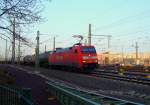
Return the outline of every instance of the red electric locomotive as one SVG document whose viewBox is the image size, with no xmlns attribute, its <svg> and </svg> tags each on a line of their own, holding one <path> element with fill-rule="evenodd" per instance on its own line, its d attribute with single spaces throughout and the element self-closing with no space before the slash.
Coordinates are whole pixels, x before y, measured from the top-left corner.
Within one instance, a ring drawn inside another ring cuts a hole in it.
<svg viewBox="0 0 150 105">
<path fill-rule="evenodd" d="M 52 67 L 65 67 L 76 68 L 75 70 L 80 72 L 80 71 L 82 72 L 95 69 L 97 67 L 98 61 L 97 55 L 94 46 L 87 46 L 86 44 L 86 46 L 79 43 L 80 44 L 75 44 L 74 46 L 67 48 L 60 48 L 55 50 L 57 51 L 55 51 L 49 55 L 49 60 L 48 58 L 49 64 Z"/>
</svg>

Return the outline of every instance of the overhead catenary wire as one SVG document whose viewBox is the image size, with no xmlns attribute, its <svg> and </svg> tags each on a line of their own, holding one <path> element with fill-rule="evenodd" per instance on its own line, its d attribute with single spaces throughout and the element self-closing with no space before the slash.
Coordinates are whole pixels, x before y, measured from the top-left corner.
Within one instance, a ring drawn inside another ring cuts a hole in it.
<svg viewBox="0 0 150 105">
<path fill-rule="evenodd" d="M 120 19 L 115 21 L 114 22 L 100 27 L 93 29 L 93 31 L 97 31 L 104 30 L 116 27 L 118 27 L 122 24 L 127 24 L 132 22 L 130 21 L 134 22 L 136 22 L 132 20 L 136 20 L 141 16 L 149 15 L 145 17 L 142 18 L 146 18 L 147 17 L 148 18 L 150 14 L 150 10 L 147 10 L 145 11 L 132 16 L 130 16 L 123 18 Z"/>
</svg>

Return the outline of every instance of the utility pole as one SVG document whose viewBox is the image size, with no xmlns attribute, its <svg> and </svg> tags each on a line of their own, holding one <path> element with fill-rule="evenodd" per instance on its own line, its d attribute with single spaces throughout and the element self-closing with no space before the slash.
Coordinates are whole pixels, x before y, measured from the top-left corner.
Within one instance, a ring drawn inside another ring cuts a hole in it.
<svg viewBox="0 0 150 105">
<path fill-rule="evenodd" d="M 138 57 L 138 51 L 139 45 L 138 47 L 138 42 L 136 42 L 136 47 L 135 45 L 136 51 L 136 64 L 139 64 Z"/>
<path fill-rule="evenodd" d="M 39 66 L 39 36 L 40 32 L 38 31 L 37 30 L 37 35 L 36 39 L 37 41 L 36 50 L 36 54 L 35 67 L 38 68 Z"/>
<path fill-rule="evenodd" d="M 89 28 L 88 39 L 88 45 L 91 45 L 91 24 L 89 24 Z"/>
<path fill-rule="evenodd" d="M 4 38 L 0 36 L 0 38 L 6 41 L 5 54 L 5 63 L 7 63 L 7 39 Z"/>
<path fill-rule="evenodd" d="M 19 37 L 19 41 L 18 39 L 19 42 L 18 49 L 18 63 L 20 66 L 20 32 L 18 36 Z"/>
<path fill-rule="evenodd" d="M 45 46 L 45 54 L 46 52 L 46 44 Z"/>
<path fill-rule="evenodd" d="M 85 41 L 84 45 L 87 45 L 87 39 L 85 39 Z"/>
<path fill-rule="evenodd" d="M 111 36 L 109 35 L 107 35 L 108 41 L 108 64 L 110 64 L 110 40 Z"/>
<path fill-rule="evenodd" d="M 5 55 L 5 62 L 7 65 L 7 38 L 6 40 L 6 44 Z"/>
<path fill-rule="evenodd" d="M 124 46 L 122 44 L 122 64 L 126 65 L 125 64 L 124 59 Z"/>
<path fill-rule="evenodd" d="M 13 36 L 12 40 L 13 38 L 12 43 L 12 64 L 15 64 L 15 35 L 16 37 L 15 32 L 15 19 L 14 17 L 13 24 Z"/>
<path fill-rule="evenodd" d="M 53 51 L 55 51 L 55 37 L 54 35 L 53 46 Z"/>
<path fill-rule="evenodd" d="M 110 50 L 110 45 L 111 35 L 107 35 L 108 41 L 108 53 Z"/>
</svg>

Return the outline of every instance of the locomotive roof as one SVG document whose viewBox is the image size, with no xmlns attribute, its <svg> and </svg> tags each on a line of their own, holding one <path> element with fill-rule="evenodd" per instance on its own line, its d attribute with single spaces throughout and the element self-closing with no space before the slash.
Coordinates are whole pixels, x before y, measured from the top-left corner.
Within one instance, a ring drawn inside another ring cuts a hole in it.
<svg viewBox="0 0 150 105">
<path fill-rule="evenodd" d="M 79 44 L 75 44 L 71 47 L 63 48 L 56 48 L 56 52 L 55 50 L 56 53 L 62 52 L 69 51 L 75 46 L 88 47 L 94 47 L 92 46 Z"/>
</svg>

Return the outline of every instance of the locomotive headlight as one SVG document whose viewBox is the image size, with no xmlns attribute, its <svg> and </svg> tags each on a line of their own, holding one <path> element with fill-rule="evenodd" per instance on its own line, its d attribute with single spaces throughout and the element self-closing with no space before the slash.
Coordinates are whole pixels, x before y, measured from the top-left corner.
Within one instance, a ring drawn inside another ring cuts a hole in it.
<svg viewBox="0 0 150 105">
<path fill-rule="evenodd" d="M 84 60 L 81 62 L 86 63 L 86 61 Z"/>
<path fill-rule="evenodd" d="M 95 62 L 98 62 L 98 60 L 95 60 Z"/>
</svg>

